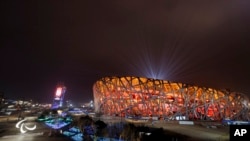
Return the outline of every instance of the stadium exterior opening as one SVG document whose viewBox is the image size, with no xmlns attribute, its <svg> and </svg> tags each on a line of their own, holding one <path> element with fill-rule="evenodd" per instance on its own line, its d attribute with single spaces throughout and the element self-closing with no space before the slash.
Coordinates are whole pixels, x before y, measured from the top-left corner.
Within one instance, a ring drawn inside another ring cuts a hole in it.
<svg viewBox="0 0 250 141">
<path fill-rule="evenodd" d="M 241 120 L 249 120 L 249 101 L 245 94 L 223 90 L 219 90 L 180 83 L 170 82 L 170 81 L 146 78 L 129 76 L 127 77 L 103 77 L 94 84 L 93 88 L 95 111 L 107 115 L 129 116 L 146 117 L 157 117 L 171 120 L 180 117 L 184 117 L 185 120 L 220 120 L 224 119 Z"/>
</svg>

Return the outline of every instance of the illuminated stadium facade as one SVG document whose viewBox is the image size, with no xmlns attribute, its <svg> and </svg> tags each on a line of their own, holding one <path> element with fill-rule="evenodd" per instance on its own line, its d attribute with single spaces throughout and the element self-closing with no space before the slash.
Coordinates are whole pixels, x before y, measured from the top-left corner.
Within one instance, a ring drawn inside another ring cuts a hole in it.
<svg viewBox="0 0 250 141">
<path fill-rule="evenodd" d="M 171 119 L 175 119 L 178 117 L 183 117 L 187 120 L 220 120 L 224 119 L 239 120 L 249 120 L 249 100 L 244 94 L 223 90 L 219 90 L 180 83 L 176 83 L 168 81 L 138 77 L 105 77 L 96 82 L 93 87 L 95 111 L 107 115 L 131 116 L 142 117 L 155 117 Z"/>
</svg>

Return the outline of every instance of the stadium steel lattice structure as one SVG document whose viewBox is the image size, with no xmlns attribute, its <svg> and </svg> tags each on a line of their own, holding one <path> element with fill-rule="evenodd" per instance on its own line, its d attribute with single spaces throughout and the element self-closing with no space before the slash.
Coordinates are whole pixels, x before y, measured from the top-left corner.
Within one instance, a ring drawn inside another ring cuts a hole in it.
<svg viewBox="0 0 250 141">
<path fill-rule="evenodd" d="M 224 119 L 239 120 L 249 120 L 249 100 L 243 93 L 231 92 L 227 90 L 219 90 L 180 83 L 178 83 L 162 80 L 138 77 L 134 77 L 105 77 L 99 80 L 94 84 L 93 89 L 94 96 L 95 112 L 99 112 L 108 115 L 130 116 L 153 117 L 161 117 L 171 119 L 175 119 L 179 116 L 185 117 L 186 120 L 220 120 Z"/>
</svg>

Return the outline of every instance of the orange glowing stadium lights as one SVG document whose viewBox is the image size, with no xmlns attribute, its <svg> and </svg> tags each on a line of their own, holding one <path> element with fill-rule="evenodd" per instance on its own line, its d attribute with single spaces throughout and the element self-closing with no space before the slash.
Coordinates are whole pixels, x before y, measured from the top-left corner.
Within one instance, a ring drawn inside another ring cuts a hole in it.
<svg viewBox="0 0 250 141">
<path fill-rule="evenodd" d="M 247 109 L 249 109 L 249 100 L 244 94 L 236 92 L 231 92 L 223 90 L 217 90 L 210 88 L 201 87 L 187 84 L 170 82 L 170 81 L 128 76 L 126 77 L 106 77 L 102 78 L 95 83 L 93 87 L 95 110 L 96 112 L 100 112 L 107 115 L 134 116 L 151 116 L 162 117 L 170 119 L 174 119 L 178 116 L 184 116 L 188 119 L 195 120 L 220 120 L 225 118 L 236 119 L 245 119 L 250 117 Z"/>
</svg>

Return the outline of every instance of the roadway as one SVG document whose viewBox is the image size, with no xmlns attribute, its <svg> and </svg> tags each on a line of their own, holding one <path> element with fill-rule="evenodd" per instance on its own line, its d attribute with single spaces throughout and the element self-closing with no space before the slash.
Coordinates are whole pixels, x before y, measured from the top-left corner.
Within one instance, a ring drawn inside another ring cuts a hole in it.
<svg viewBox="0 0 250 141">
<path fill-rule="evenodd" d="M 195 141 L 203 141 L 201 140 L 208 141 L 206 140 L 213 141 L 228 141 L 230 136 L 229 133 L 229 126 L 224 126 L 219 123 L 213 122 L 205 122 L 207 121 L 201 122 L 194 122 L 194 124 L 192 125 L 183 125 L 179 124 L 179 121 L 168 121 L 161 120 L 157 121 L 154 121 L 152 125 L 152 121 L 144 122 L 135 122 L 135 124 L 140 125 L 142 125 L 154 128 L 163 128 L 164 130 L 172 132 L 189 137 L 190 137 L 190 140 Z M 120 121 L 124 122 L 124 119 L 119 117 L 104 117 L 100 119 L 107 123 L 122 122 Z"/>
<path fill-rule="evenodd" d="M 44 124 L 34 121 L 35 118 L 33 117 L 29 117 L 29 124 L 35 124 L 37 128 L 33 131 L 28 131 L 28 132 L 24 134 L 20 133 L 20 130 L 15 127 L 15 126 L 17 122 L 17 117 L 13 116 L 6 117 L 2 116 L 1 118 L 0 116 L 0 140 L 3 141 L 47 141 L 45 140 L 54 141 L 72 141 L 72 140 L 65 136 L 60 134 L 56 134 L 52 136 L 51 137 L 49 133 L 52 130 L 44 125 Z"/>
<path fill-rule="evenodd" d="M 163 121 L 158 121 L 160 122 L 155 122 L 154 124 L 150 123 L 145 124 L 150 127 L 162 128 L 173 132 L 191 137 L 194 140 L 206 140 L 213 141 L 225 141 L 229 140 L 229 127 L 221 126 L 213 126 L 197 124 L 191 125 L 181 125 L 176 122 L 176 123 L 167 122 Z"/>
</svg>

